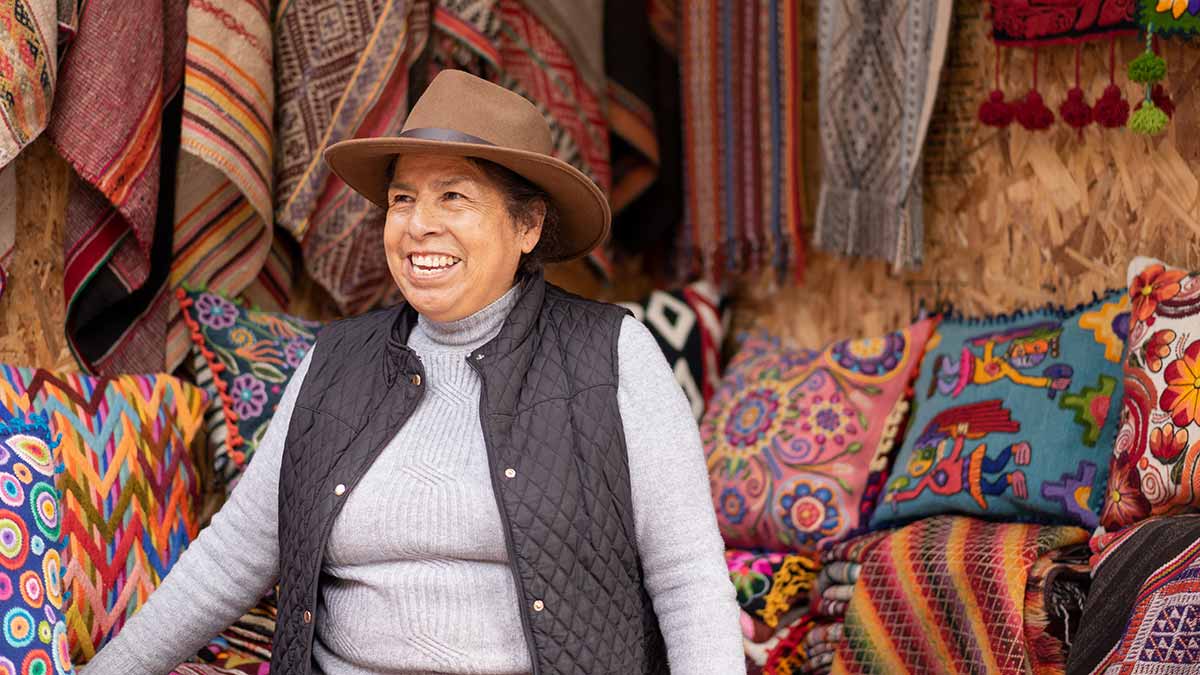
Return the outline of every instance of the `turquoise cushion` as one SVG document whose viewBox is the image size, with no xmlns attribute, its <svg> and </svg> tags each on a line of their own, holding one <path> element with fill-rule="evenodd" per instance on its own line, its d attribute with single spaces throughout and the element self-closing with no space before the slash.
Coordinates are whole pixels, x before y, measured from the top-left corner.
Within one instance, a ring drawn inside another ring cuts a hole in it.
<svg viewBox="0 0 1200 675">
<path fill-rule="evenodd" d="M 1113 290 L 1097 301 L 1071 311 L 1049 309 L 986 320 L 945 318 L 929 342 L 915 389 L 914 412 L 880 504 L 871 521 L 871 528 L 891 527 L 923 517 L 953 513 L 1003 520 L 1096 526 L 1103 501 L 1121 397 L 1121 357 L 1129 326 L 1128 295 Z"/>
</svg>

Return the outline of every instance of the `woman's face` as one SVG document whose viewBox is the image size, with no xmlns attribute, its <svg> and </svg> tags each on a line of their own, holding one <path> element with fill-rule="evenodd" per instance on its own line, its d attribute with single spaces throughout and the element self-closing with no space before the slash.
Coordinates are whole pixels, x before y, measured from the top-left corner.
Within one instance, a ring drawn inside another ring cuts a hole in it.
<svg viewBox="0 0 1200 675">
<path fill-rule="evenodd" d="M 388 192 L 388 207 L 383 236 L 388 266 L 405 299 L 421 314 L 437 322 L 453 321 L 471 315 L 502 296 L 513 286 L 521 255 L 532 251 L 541 236 L 541 218 L 534 224 L 513 222 L 500 187 L 487 177 L 479 167 L 464 158 L 416 154 L 399 157 Z"/>
</svg>

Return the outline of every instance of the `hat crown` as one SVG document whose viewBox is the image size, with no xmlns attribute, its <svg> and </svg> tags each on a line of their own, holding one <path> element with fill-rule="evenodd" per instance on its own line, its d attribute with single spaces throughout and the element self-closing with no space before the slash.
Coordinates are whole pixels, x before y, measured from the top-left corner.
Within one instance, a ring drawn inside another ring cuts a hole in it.
<svg viewBox="0 0 1200 675">
<path fill-rule="evenodd" d="M 497 146 L 551 155 L 553 151 L 550 128 L 546 120 L 534 105 L 521 95 L 463 71 L 455 70 L 444 70 L 435 77 L 412 108 L 405 122 L 403 131 L 426 128 L 449 129 L 482 139 Z"/>
</svg>

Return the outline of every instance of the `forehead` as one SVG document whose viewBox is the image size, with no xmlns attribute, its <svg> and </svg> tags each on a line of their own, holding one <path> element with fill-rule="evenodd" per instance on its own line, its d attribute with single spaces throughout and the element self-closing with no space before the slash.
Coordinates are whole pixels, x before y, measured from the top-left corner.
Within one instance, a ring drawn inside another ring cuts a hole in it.
<svg viewBox="0 0 1200 675">
<path fill-rule="evenodd" d="M 479 181 L 485 177 L 475 164 L 463 157 L 422 154 L 407 154 L 397 157 L 392 177 L 393 182 L 401 182 L 417 185 L 433 181 L 459 177 Z"/>
</svg>

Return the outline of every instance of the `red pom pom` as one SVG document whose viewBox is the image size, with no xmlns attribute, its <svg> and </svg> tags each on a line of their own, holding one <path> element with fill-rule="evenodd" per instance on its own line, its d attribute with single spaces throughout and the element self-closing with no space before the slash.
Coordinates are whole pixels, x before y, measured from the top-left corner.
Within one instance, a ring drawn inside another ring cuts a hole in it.
<svg viewBox="0 0 1200 675">
<path fill-rule="evenodd" d="M 1120 88 L 1114 84 L 1109 84 L 1102 96 L 1094 106 L 1094 119 L 1101 125 L 1108 128 L 1124 127 L 1127 123 L 1130 111 L 1129 103 L 1124 99 Z"/>
<path fill-rule="evenodd" d="M 1045 104 L 1038 90 L 1031 90 L 1022 102 L 1017 105 L 1016 117 L 1022 126 L 1029 130 L 1043 130 L 1049 128 L 1054 120 L 1054 114 Z"/>
<path fill-rule="evenodd" d="M 991 92 L 988 100 L 981 104 L 978 112 L 978 116 L 981 122 L 986 125 L 1000 128 L 1008 126 L 1014 118 L 1014 106 L 1006 102 L 1002 91 L 996 89 Z"/>
<path fill-rule="evenodd" d="M 1068 91 L 1067 99 L 1059 106 L 1059 112 L 1063 120 L 1072 127 L 1080 129 L 1090 124 L 1093 120 L 1093 110 L 1085 101 L 1082 89 L 1075 87 Z"/>
<path fill-rule="evenodd" d="M 1168 118 L 1172 117 L 1175 107 L 1172 99 L 1169 94 L 1161 84 L 1157 84 L 1153 86 L 1151 93 L 1151 99 L 1157 108 L 1165 112 Z M 1142 108 L 1143 102 L 1139 102 L 1135 109 L 1139 110 Z"/>
</svg>

